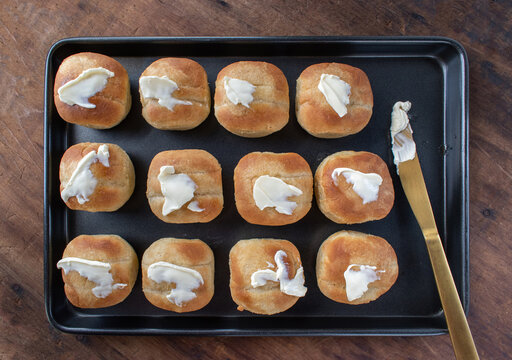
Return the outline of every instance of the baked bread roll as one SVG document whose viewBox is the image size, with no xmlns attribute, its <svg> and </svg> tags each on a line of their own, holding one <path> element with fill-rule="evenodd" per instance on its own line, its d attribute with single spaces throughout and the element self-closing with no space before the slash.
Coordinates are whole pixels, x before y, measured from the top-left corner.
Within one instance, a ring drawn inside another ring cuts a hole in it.
<svg viewBox="0 0 512 360">
<path fill-rule="evenodd" d="M 393 206 L 394 200 L 394 190 L 390 174 L 387 165 L 378 155 L 368 152 L 343 151 L 331 155 L 324 159 L 317 169 L 315 175 L 315 194 L 318 206 L 322 213 L 332 221 L 342 224 L 352 224 L 381 219 L 387 216 Z"/>
<path fill-rule="evenodd" d="M 115 144 L 105 143 L 79 143 L 68 148 L 61 159 L 59 172 L 61 197 L 69 208 L 73 210 L 82 210 L 92 212 L 109 212 L 117 210 L 126 203 L 133 193 L 135 182 L 135 174 L 133 165 L 128 155 L 122 148 Z"/>
<path fill-rule="evenodd" d="M 323 138 L 337 138 L 357 133 L 367 125 L 372 115 L 373 101 L 372 90 L 367 75 L 360 69 L 345 64 L 335 63 L 319 63 L 305 69 L 297 80 L 296 101 L 296 114 L 298 122 L 307 132 L 316 137 Z"/>
<path fill-rule="evenodd" d="M 339 231 L 326 239 L 321 245 L 317 255 L 316 269 L 317 283 L 322 293 L 327 297 L 337 302 L 355 305 L 362 304 L 375 300 L 390 289 L 396 281 L 398 274 L 398 267 L 396 254 L 390 244 L 384 239 L 380 237 L 353 231 Z"/>
<path fill-rule="evenodd" d="M 230 278 L 230 285 L 231 295 L 234 301 L 238 306 L 239 311 L 246 310 L 256 314 L 270 315 L 282 312 L 293 306 L 299 298 L 304 296 L 307 290 L 304 286 L 304 278 L 300 255 L 296 247 L 290 242 L 286 240 L 266 239 L 251 239 L 249 240 L 241 240 L 234 245 L 229 254 Z"/>
<path fill-rule="evenodd" d="M 203 67 L 195 61 L 185 58 L 163 58 L 154 62 L 146 68 L 139 79 L 139 90 L 142 106 L 142 115 L 149 124 L 158 129 L 165 130 L 188 130 L 196 127 L 206 119 L 210 111 L 210 92 L 207 79 L 207 75 Z"/>
<path fill-rule="evenodd" d="M 295 153 L 252 152 L 241 158 L 234 171 L 234 183 L 236 207 L 240 215 L 248 222 L 253 224 L 274 226 L 290 224 L 299 220 L 305 216 L 311 207 L 313 191 L 313 180 L 312 173 L 308 164 L 301 156 Z"/>
<path fill-rule="evenodd" d="M 152 212 L 161 220 L 168 223 L 200 223 L 209 222 L 219 215 L 223 207 L 223 201 L 221 167 L 215 157 L 203 150 L 174 150 L 161 152 L 154 157 L 149 167 L 146 193 Z"/>
<path fill-rule="evenodd" d="M 252 138 L 265 136 L 280 130 L 287 124 L 289 117 L 289 88 L 286 78 L 280 69 L 270 63 L 255 61 L 243 61 L 229 64 L 219 72 L 215 85 L 216 86 L 214 99 L 215 103 L 215 115 L 220 124 L 231 133 L 239 136 Z"/>
<path fill-rule="evenodd" d="M 123 301 L 130 293 L 137 278 L 138 266 L 138 261 L 136 253 L 130 244 L 122 238 L 116 235 L 80 235 L 69 242 L 64 251 L 62 259 L 57 263 L 57 267 L 62 270 L 62 275 L 66 297 L 74 306 L 82 308 L 100 308 L 115 305 Z"/>
<path fill-rule="evenodd" d="M 124 67 L 117 61 L 110 57 L 100 54 L 88 52 L 73 54 L 66 58 L 59 67 L 55 77 L 54 90 L 54 103 L 61 118 L 70 123 L 97 129 L 105 129 L 114 127 L 124 119 L 130 110 L 131 104 L 130 84 L 128 74 Z"/>
<path fill-rule="evenodd" d="M 163 238 L 153 243 L 144 253 L 141 264 L 142 268 L 142 285 L 144 294 L 150 303 L 160 308 L 180 313 L 199 310 L 209 303 L 214 293 L 214 254 L 208 245 L 199 239 L 187 239 Z"/>
</svg>

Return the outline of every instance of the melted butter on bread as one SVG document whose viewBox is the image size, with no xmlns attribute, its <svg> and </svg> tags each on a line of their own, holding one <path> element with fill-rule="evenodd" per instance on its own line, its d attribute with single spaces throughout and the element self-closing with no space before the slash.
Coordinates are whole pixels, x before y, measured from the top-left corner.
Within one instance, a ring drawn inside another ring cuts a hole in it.
<svg viewBox="0 0 512 360">
<path fill-rule="evenodd" d="M 338 178 L 341 173 L 343 175 L 348 183 L 353 184 L 353 189 L 363 201 L 363 205 L 377 200 L 378 198 L 379 188 L 383 181 L 382 177 L 378 174 L 374 173 L 365 173 L 349 168 L 337 168 L 333 170 L 331 177 L 337 187 L 338 185 Z"/>
<path fill-rule="evenodd" d="M 102 67 L 92 68 L 85 70 L 76 78 L 62 85 L 58 90 L 58 94 L 61 101 L 71 106 L 76 105 L 89 109 L 96 108 L 96 105 L 89 102 L 89 98 L 93 96 L 104 89 L 107 83 L 108 79 L 114 76 L 114 72 L 108 70 Z"/>
<path fill-rule="evenodd" d="M 350 102 L 349 97 L 351 93 L 351 86 L 346 82 L 342 80 L 336 75 L 325 74 L 321 74 L 320 80 L 318 84 L 318 88 L 323 95 L 324 95 L 325 99 L 331 107 L 338 115 L 341 118 L 347 114 L 347 106 Z"/>
<path fill-rule="evenodd" d="M 165 200 L 162 208 L 162 212 L 164 216 L 169 214 L 174 211 L 179 209 L 188 202 L 193 199 L 195 190 L 198 188 L 196 184 L 187 174 L 175 174 L 175 170 L 173 166 L 161 166 L 158 178 L 161 186 L 161 190 Z M 197 210 L 189 208 L 191 211 L 200 211 L 202 210 Z"/>
<path fill-rule="evenodd" d="M 234 78 L 226 77 L 223 79 L 226 95 L 231 102 L 236 105 L 241 104 L 247 108 L 250 108 L 249 104 L 253 101 L 253 94 L 257 88 L 254 85 L 247 81 Z"/>
<path fill-rule="evenodd" d="M 264 286 L 267 281 L 280 282 L 280 291 L 288 295 L 301 297 L 305 296 L 307 289 L 304 285 L 305 280 L 304 277 L 303 267 L 298 268 L 294 278 L 290 279 L 284 259 L 288 255 L 282 250 L 278 250 L 274 257 L 275 262 L 277 266 L 277 270 L 275 271 L 268 269 L 258 270 L 251 275 L 251 286 L 254 288 Z"/>
<path fill-rule="evenodd" d="M 379 273 L 386 271 L 384 270 L 379 270 L 377 271 L 375 266 L 351 264 L 344 273 L 344 276 L 346 284 L 346 292 L 348 301 L 352 301 L 362 297 L 367 290 L 369 284 L 376 281 L 380 279 Z M 351 269 L 355 267 L 359 267 L 359 272 Z"/>
<path fill-rule="evenodd" d="M 99 146 L 98 151 L 91 151 L 79 161 L 68 182 L 64 184 L 64 188 L 61 193 L 61 197 L 66 203 L 70 197 L 76 196 L 78 203 L 83 204 L 89 200 L 89 196 L 93 194 L 97 184 L 97 181 L 89 167 L 95 162 L 100 161 L 105 167 L 109 167 L 109 154 L 108 145 L 104 144 Z"/>
<path fill-rule="evenodd" d="M 111 266 L 109 263 L 78 258 L 76 257 L 67 257 L 60 260 L 57 264 L 57 268 L 63 270 L 66 275 L 70 271 L 74 271 L 79 272 L 80 276 L 84 277 L 98 285 L 92 289 L 92 293 L 98 298 L 104 298 L 111 294 L 114 289 L 121 289 L 127 286 L 127 284 L 119 283 L 114 284 L 113 276 L 110 272 Z"/>
<path fill-rule="evenodd" d="M 170 302 L 180 307 L 185 303 L 191 301 L 198 296 L 192 291 L 204 284 L 203 278 L 199 272 L 193 269 L 176 265 L 168 262 L 160 261 L 150 265 L 147 271 L 148 277 L 152 280 L 158 283 L 164 282 L 169 283 L 174 283 L 175 287 L 166 296 Z"/>
<path fill-rule="evenodd" d="M 187 207 L 188 209 L 194 212 L 202 212 L 206 209 L 203 208 L 200 208 L 199 205 L 198 201 L 193 201 L 189 203 Z"/>
<path fill-rule="evenodd" d="M 253 187 L 253 196 L 256 206 L 261 210 L 262 210 L 268 207 L 274 207 L 276 211 L 282 214 L 291 215 L 297 206 L 296 202 L 288 200 L 289 197 L 302 195 L 302 191 L 296 187 L 288 184 L 279 178 L 263 175 L 256 180 Z"/>
<path fill-rule="evenodd" d="M 157 76 L 142 76 L 139 80 L 140 89 L 143 97 L 147 99 L 149 98 L 158 99 L 158 104 L 172 111 L 176 105 L 193 105 L 192 102 L 181 100 L 174 98 L 172 94 L 179 89 L 178 85 L 172 80 L 171 80 L 166 76 L 161 77 Z"/>
</svg>

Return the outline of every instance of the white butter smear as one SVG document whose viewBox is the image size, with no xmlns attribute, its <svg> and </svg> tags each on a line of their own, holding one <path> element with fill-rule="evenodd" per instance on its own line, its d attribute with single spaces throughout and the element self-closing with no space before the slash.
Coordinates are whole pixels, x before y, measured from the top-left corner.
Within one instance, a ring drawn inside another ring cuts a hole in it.
<svg viewBox="0 0 512 360">
<path fill-rule="evenodd" d="M 204 284 L 203 278 L 199 272 L 193 269 L 187 268 L 163 261 L 159 261 L 150 265 L 147 270 L 147 274 L 150 279 L 158 283 L 164 282 L 169 283 L 174 283 L 175 286 L 166 297 L 170 302 L 180 307 L 185 303 L 191 301 L 198 296 L 192 291 Z"/>
<path fill-rule="evenodd" d="M 292 185 L 289 185 L 279 178 L 263 175 L 256 180 L 253 189 L 253 196 L 255 203 L 260 210 L 262 210 L 268 207 L 274 207 L 276 211 L 282 214 L 291 215 L 297 206 L 296 202 L 288 200 L 289 197 L 302 195 L 303 192 L 298 188 Z"/>
<path fill-rule="evenodd" d="M 194 212 L 202 212 L 206 209 L 203 208 L 200 208 L 199 205 L 198 201 L 193 201 L 189 203 L 187 207 L 188 209 Z"/>
<path fill-rule="evenodd" d="M 351 301 L 355 300 L 363 296 L 363 295 L 368 289 L 368 284 L 376 281 L 380 279 L 379 273 L 386 271 L 384 270 L 379 270 L 377 271 L 375 266 L 351 264 L 344 273 L 344 276 L 346 284 L 346 289 L 347 299 Z M 355 267 L 359 267 L 359 271 L 351 270 Z"/>
<path fill-rule="evenodd" d="M 223 80 L 224 83 L 224 87 L 227 97 L 234 105 L 241 104 L 249 109 L 249 105 L 253 100 L 253 94 L 257 88 L 254 85 L 247 81 L 228 77 L 226 76 Z"/>
<path fill-rule="evenodd" d="M 336 186 L 338 186 L 338 178 L 341 173 L 343 175 L 348 183 L 353 184 L 353 189 L 363 201 L 363 205 L 377 200 L 380 186 L 383 181 L 382 177 L 378 174 L 374 173 L 364 173 L 348 168 L 335 168 L 331 175 L 332 179 Z"/>
<path fill-rule="evenodd" d="M 175 170 L 173 166 L 161 166 L 158 177 L 161 187 L 161 191 L 164 197 L 164 203 L 162 209 L 163 216 L 165 216 L 174 211 L 179 209 L 188 202 L 193 199 L 195 190 L 197 189 L 197 186 L 193 180 L 186 174 L 175 174 Z M 197 202 L 194 204 L 189 204 L 188 209 L 192 211 L 201 211 L 205 209 L 199 209 Z"/>
<path fill-rule="evenodd" d="M 121 283 L 114 284 L 113 276 L 110 272 L 111 266 L 109 263 L 97 261 L 88 260 L 75 257 L 67 257 L 60 260 L 57 264 L 57 269 L 63 269 L 66 275 L 70 271 L 74 271 L 79 272 L 80 276 L 84 277 L 98 285 L 92 289 L 92 293 L 98 298 L 104 298 L 111 294 L 114 289 L 121 289 L 127 286 L 127 284 Z"/>
<path fill-rule="evenodd" d="M 161 77 L 155 76 L 142 76 L 139 80 L 139 84 L 142 95 L 145 99 L 150 98 L 158 99 L 158 104 L 172 111 L 176 105 L 193 105 L 192 102 L 177 99 L 172 96 L 173 92 L 179 89 L 176 83 L 165 76 Z"/>
<path fill-rule="evenodd" d="M 318 84 L 318 88 L 324 96 L 326 100 L 333 110 L 337 113 L 340 118 L 347 114 L 347 106 L 350 101 L 351 88 L 349 84 L 342 80 L 336 75 L 325 74 L 321 74 L 320 80 Z"/>
<path fill-rule="evenodd" d="M 352 301 L 360 298 L 364 293 L 368 291 L 368 284 L 369 284 L 380 279 L 379 273 L 387 271 L 385 270 L 377 270 L 377 267 L 368 265 L 351 264 L 343 274 L 345 278 L 347 297 L 348 301 Z M 359 271 L 352 270 L 352 268 L 357 266 L 359 267 Z"/>
<path fill-rule="evenodd" d="M 64 188 L 61 193 L 61 197 L 66 203 L 70 197 L 76 196 L 78 203 L 83 204 L 89 200 L 89 198 L 93 193 L 97 184 L 97 180 L 92 173 L 90 166 L 99 160 L 105 167 L 109 167 L 109 154 L 108 145 L 104 144 L 98 147 L 98 152 L 94 151 L 94 150 L 90 152 L 80 160 L 67 183 L 63 184 Z"/>
<path fill-rule="evenodd" d="M 96 108 L 96 105 L 89 102 L 89 98 L 93 96 L 104 89 L 109 78 L 115 75 L 113 72 L 101 67 L 96 68 L 92 68 L 85 70 L 76 78 L 62 85 L 58 90 L 58 94 L 61 101 L 69 105 L 77 105 L 86 108 Z"/>
<path fill-rule="evenodd" d="M 414 159 L 416 152 L 416 146 L 414 140 L 405 134 L 408 132 L 413 133 L 409 120 L 407 112 L 411 109 L 411 105 L 410 101 L 404 102 L 399 101 L 394 104 L 391 116 L 391 126 L 390 130 L 391 136 L 392 150 L 394 157 L 394 162 L 397 167 L 397 174 L 398 172 L 398 165 L 402 162 Z"/>
<path fill-rule="evenodd" d="M 282 250 L 280 250 L 275 253 L 274 259 L 278 269 L 275 271 L 269 269 L 259 270 L 255 272 L 251 275 L 251 286 L 254 288 L 264 286 L 268 280 L 269 281 L 280 282 L 280 291 L 286 294 L 299 297 L 305 296 L 307 289 L 304 285 L 305 279 L 302 265 L 297 271 L 294 278 L 290 280 L 284 259 L 288 255 Z"/>
</svg>

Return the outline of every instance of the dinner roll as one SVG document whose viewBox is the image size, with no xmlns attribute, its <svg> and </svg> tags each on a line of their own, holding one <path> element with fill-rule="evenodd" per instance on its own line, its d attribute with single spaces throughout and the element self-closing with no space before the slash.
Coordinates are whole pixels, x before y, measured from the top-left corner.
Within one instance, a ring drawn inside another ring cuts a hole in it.
<svg viewBox="0 0 512 360">
<path fill-rule="evenodd" d="M 167 130 L 188 130 L 196 127 L 206 119 L 210 111 L 210 92 L 207 79 L 207 75 L 203 67 L 195 61 L 185 58 L 163 58 L 154 62 L 146 68 L 139 79 L 139 90 L 142 106 L 142 115 L 149 124 L 158 129 Z"/>
<path fill-rule="evenodd" d="M 59 172 L 61 197 L 70 209 L 94 212 L 102 211 L 109 212 L 117 210 L 126 203 L 133 193 L 135 182 L 135 174 L 133 165 L 127 153 L 119 145 L 108 143 L 79 143 L 68 148 L 61 159 Z"/>
<path fill-rule="evenodd" d="M 214 293 L 214 254 L 207 244 L 197 239 L 163 238 L 154 242 L 144 253 L 142 260 L 142 284 L 145 297 L 154 305 L 160 308 L 180 313 L 194 311 L 202 308 L 209 303 Z"/>
<path fill-rule="evenodd" d="M 54 103 L 61 118 L 70 123 L 97 129 L 105 129 L 114 127 L 126 117 L 131 107 L 131 99 L 129 79 L 127 71 L 119 62 L 110 57 L 100 54 L 88 52 L 83 52 L 72 55 L 64 59 L 57 71 L 54 84 Z"/>
<path fill-rule="evenodd" d="M 239 61 L 231 64 L 222 69 L 217 76 L 214 100 L 215 115 L 220 124 L 230 132 L 239 136 L 252 138 L 265 136 L 280 130 L 287 124 L 289 116 L 289 90 L 286 78 L 280 69 L 273 64 L 257 61 Z"/>
<path fill-rule="evenodd" d="M 230 285 L 231 295 L 239 310 L 246 310 L 256 314 L 263 314 L 270 315 L 282 312 L 293 306 L 299 298 L 304 296 L 307 290 L 304 286 L 304 278 L 300 255 L 296 247 L 290 242 L 286 240 L 266 239 L 251 239 L 247 240 L 241 240 L 234 245 L 229 254 L 230 278 Z"/>
<path fill-rule="evenodd" d="M 355 305 L 362 304 L 375 300 L 390 289 L 397 279 L 398 273 L 397 257 L 391 245 L 383 238 L 376 236 L 353 231 L 339 231 L 326 239 L 322 244 L 317 255 L 316 269 L 317 283 L 322 293 L 327 297 L 337 302 Z"/>
<path fill-rule="evenodd" d="M 393 206 L 394 200 L 394 190 L 390 174 L 387 165 L 378 155 L 368 152 L 343 151 L 331 155 L 324 159 L 317 169 L 315 175 L 315 194 L 318 206 L 323 214 L 334 222 L 342 224 L 352 224 L 381 219 L 387 216 Z"/>
<path fill-rule="evenodd" d="M 57 263 L 57 267 L 62 270 L 62 275 L 66 297 L 74 306 L 82 308 L 99 308 L 111 306 L 122 302 L 130 293 L 137 278 L 138 266 L 137 255 L 129 243 L 117 235 L 80 235 L 69 242 L 64 251 L 62 259 Z"/>
<path fill-rule="evenodd" d="M 241 158 L 234 171 L 234 183 L 236 207 L 240 215 L 248 222 L 253 224 L 274 226 L 294 223 L 304 217 L 311 207 L 313 192 L 313 177 L 308 163 L 299 155 L 295 153 L 252 152 Z"/>
<path fill-rule="evenodd" d="M 337 138 L 357 133 L 367 125 L 372 115 L 373 99 L 372 90 L 367 76 L 361 69 L 344 64 L 336 63 L 319 63 L 305 69 L 297 80 L 296 101 L 296 114 L 298 122 L 307 132 L 316 137 L 323 138 Z"/>
<path fill-rule="evenodd" d="M 168 223 L 199 223 L 209 222 L 219 215 L 223 207 L 223 201 L 221 167 L 218 161 L 209 153 L 203 150 L 191 149 L 187 150 L 174 150 L 161 152 L 154 157 L 149 167 L 146 193 L 152 212 L 161 220 Z"/>
</svg>

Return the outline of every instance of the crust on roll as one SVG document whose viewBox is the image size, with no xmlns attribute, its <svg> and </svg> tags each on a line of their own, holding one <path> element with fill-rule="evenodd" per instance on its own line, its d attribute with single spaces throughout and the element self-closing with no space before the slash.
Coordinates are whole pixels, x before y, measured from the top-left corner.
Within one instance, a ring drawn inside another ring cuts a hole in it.
<svg viewBox="0 0 512 360">
<path fill-rule="evenodd" d="M 373 101 L 373 93 L 367 76 L 361 69 L 344 64 L 336 63 L 319 63 L 305 69 L 297 80 L 296 101 L 296 114 L 298 122 L 307 132 L 316 137 L 323 138 L 337 138 L 357 133 L 367 125 L 372 115 Z M 347 114 L 340 118 L 336 112 L 329 104 L 318 88 L 320 78 L 323 73 L 337 76 L 351 86 L 351 92 L 347 109 Z"/>
<path fill-rule="evenodd" d="M 60 181 L 60 193 L 64 188 L 64 184 L 67 184 L 70 179 L 80 160 L 91 151 L 97 151 L 100 146 L 104 144 L 108 145 L 109 153 L 109 167 L 105 167 L 99 161 L 92 164 L 90 169 L 97 181 L 96 187 L 93 193 L 85 204 L 80 204 L 74 196 L 69 198 L 66 204 L 71 210 L 82 210 L 92 212 L 111 212 L 117 210 L 126 203 L 133 193 L 135 184 L 135 174 L 133 165 L 128 155 L 122 148 L 115 144 L 107 143 L 79 143 L 68 148 L 61 159 L 59 175 Z"/>
<path fill-rule="evenodd" d="M 381 219 L 387 216 L 393 206 L 394 200 L 394 190 L 392 180 L 387 165 L 378 155 L 368 152 L 342 151 L 331 155 L 324 159 L 317 169 L 315 175 L 315 194 L 317 203 L 322 213 L 332 221 L 342 224 L 352 224 Z M 365 173 L 377 173 L 382 177 L 383 181 L 379 188 L 378 197 L 376 201 L 364 204 L 362 199 L 353 189 L 353 184 L 348 183 L 342 174 L 338 178 L 338 186 L 336 186 L 331 176 L 335 168 L 350 168 Z"/>
<path fill-rule="evenodd" d="M 238 306 L 238 310 L 242 311 L 246 310 L 256 314 L 261 314 L 270 315 L 282 312 L 293 306 L 297 301 L 299 297 L 286 294 L 280 291 L 280 286 L 279 282 L 269 281 L 264 285 L 259 287 L 253 288 L 251 284 L 251 275 L 258 270 L 269 269 L 268 262 L 274 265 L 273 271 L 277 269 L 274 257 L 277 251 L 282 250 L 286 252 L 286 267 L 290 278 L 294 277 L 298 269 L 302 266 L 299 252 L 295 246 L 290 242 L 286 240 L 270 239 L 250 239 L 238 241 L 232 248 L 229 255 L 230 277 L 230 289 L 233 300 Z"/>
<path fill-rule="evenodd" d="M 214 293 L 214 254 L 208 245 L 199 239 L 189 239 L 163 238 L 156 241 L 144 252 L 141 263 L 142 271 L 142 285 L 144 294 L 148 301 L 155 306 L 163 309 L 180 313 L 195 311 L 201 309 L 209 303 Z M 201 274 L 204 283 L 192 291 L 196 294 L 196 298 L 182 304 L 182 306 L 178 306 L 168 300 L 166 296 L 176 287 L 176 284 L 163 282 L 158 283 L 149 278 L 147 274 L 148 267 L 152 264 L 161 261 L 195 270 Z"/>
<path fill-rule="evenodd" d="M 316 269 L 317 283 L 322 293 L 327 297 L 337 302 L 355 305 L 362 304 L 375 300 L 390 289 L 396 281 L 398 274 L 398 267 L 396 254 L 390 244 L 383 238 L 376 236 L 353 231 L 340 231 L 333 234 L 324 241 L 320 247 L 317 256 Z M 344 273 L 351 264 L 376 266 L 377 270 L 385 270 L 379 273 L 380 279 L 368 284 L 368 290 L 359 298 L 349 301 L 347 297 Z"/>
<path fill-rule="evenodd" d="M 163 58 L 154 62 L 144 70 L 141 76 L 156 76 L 161 77 L 165 76 L 177 84 L 178 89 L 173 92 L 172 96 L 177 99 L 192 102 L 192 105 L 175 105 L 172 111 L 165 107 L 158 104 L 158 99 L 152 98 L 144 98 L 139 87 L 140 99 L 143 107 L 142 112 L 143 117 L 149 124 L 158 129 L 165 130 L 188 130 L 196 127 L 202 123 L 209 115 L 211 102 L 209 89 L 206 72 L 202 66 L 193 60 L 185 58 Z"/>
<path fill-rule="evenodd" d="M 234 171 L 234 182 L 236 206 L 239 213 L 247 222 L 254 224 L 276 226 L 290 224 L 296 222 L 302 218 L 307 214 L 311 207 L 313 192 L 313 178 L 311 170 L 307 162 L 300 155 L 293 153 L 252 152 L 246 155 L 239 161 Z M 302 195 L 289 197 L 288 200 L 296 202 L 297 206 L 291 215 L 282 214 L 278 212 L 272 207 L 268 207 L 261 210 L 257 207 L 253 195 L 253 187 L 256 180 L 262 175 L 267 175 L 279 178 L 289 185 L 293 185 L 303 191 Z"/>
<path fill-rule="evenodd" d="M 130 86 L 128 74 L 124 67 L 117 61 L 110 57 L 100 54 L 88 52 L 83 52 L 72 55 L 64 59 L 57 72 L 55 77 L 54 90 L 54 101 L 58 112 L 62 119 L 71 123 L 97 129 L 105 129 L 114 127 L 124 119 L 130 110 L 131 106 L 131 99 Z M 104 89 L 89 98 L 89 102 L 97 106 L 91 109 L 85 108 L 78 105 L 69 105 L 61 101 L 58 93 L 58 89 L 68 82 L 75 79 L 85 70 L 100 67 L 114 72 L 114 76 L 108 79 Z"/>
<path fill-rule="evenodd" d="M 80 275 L 77 271 L 70 271 L 66 275 L 62 269 L 62 275 L 66 297 L 74 306 L 82 308 L 100 308 L 115 305 L 123 301 L 130 293 L 133 287 L 137 277 L 138 267 L 138 261 L 136 253 L 130 244 L 118 235 L 80 235 L 72 240 L 65 248 L 62 258 L 71 257 L 76 257 L 88 260 L 104 262 L 110 263 L 111 267 L 110 272 L 115 283 L 121 283 L 129 285 L 123 288 L 113 289 L 112 293 L 104 298 L 99 298 L 94 295 L 92 290 L 97 284 Z"/>
<path fill-rule="evenodd" d="M 221 166 L 215 157 L 204 150 L 192 149 L 187 150 L 178 150 L 164 151 L 159 153 L 153 158 L 148 171 L 147 190 L 146 194 L 152 211 L 158 218 L 167 223 L 200 223 L 209 222 L 219 215 L 222 210 L 224 201 L 223 198 L 222 185 Z M 172 212 L 165 216 L 163 215 L 162 210 L 164 199 L 158 177 L 161 167 L 168 165 L 174 166 L 176 174 L 182 173 L 188 175 L 195 183 L 198 186 L 194 193 L 194 198 L 190 201 L 197 201 L 200 208 L 205 210 L 201 212 L 193 212 L 187 208 L 188 203 L 184 205 L 179 209 Z"/>
<path fill-rule="evenodd" d="M 289 117 L 289 87 L 285 76 L 279 68 L 270 63 L 257 61 L 239 61 L 231 64 L 222 69 L 217 76 L 214 100 L 215 115 L 220 124 L 226 129 L 235 135 L 252 138 L 265 136 L 280 130 L 287 124 Z M 226 76 L 232 78 L 248 81 L 257 88 L 253 94 L 254 100 L 250 103 L 248 108 L 240 104 L 233 104 L 227 97 L 224 87 L 224 80 Z"/>
</svg>

